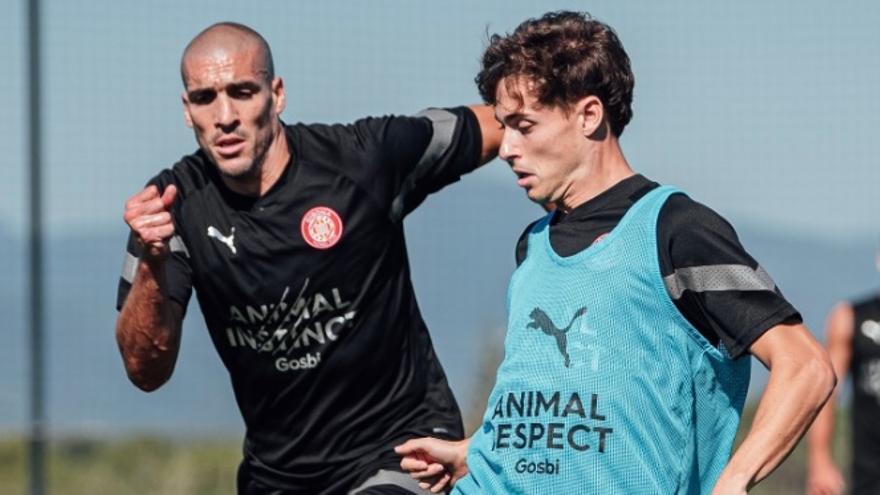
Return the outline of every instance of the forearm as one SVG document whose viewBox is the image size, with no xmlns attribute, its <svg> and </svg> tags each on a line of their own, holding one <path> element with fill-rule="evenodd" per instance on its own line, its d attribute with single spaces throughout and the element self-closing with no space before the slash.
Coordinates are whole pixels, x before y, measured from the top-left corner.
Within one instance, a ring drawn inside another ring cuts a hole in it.
<svg viewBox="0 0 880 495">
<path fill-rule="evenodd" d="M 786 359 L 776 363 L 771 368 L 770 378 L 764 394 L 760 402 L 750 431 L 719 478 L 717 487 L 732 487 L 743 492 L 771 473 L 788 455 L 802 436 L 831 393 L 835 380 L 830 366 L 825 360 L 817 358 L 802 360 Z"/>
<path fill-rule="evenodd" d="M 149 262 L 142 260 L 139 264 L 131 289 L 118 317 L 116 329 L 116 337 L 128 376 L 135 385 L 148 392 L 159 387 L 170 377 L 175 364 L 180 342 L 180 323 L 175 316 L 170 299 L 168 299 L 163 260 L 154 260 Z"/>
<path fill-rule="evenodd" d="M 808 435 L 808 462 L 829 462 L 832 458 L 832 441 L 834 433 L 835 421 L 835 408 L 836 394 L 833 394 L 818 415 Z"/>
<path fill-rule="evenodd" d="M 828 354 L 837 376 L 841 382 L 848 372 L 852 349 L 852 336 L 854 324 L 854 317 L 852 307 L 847 303 L 837 304 L 830 314 L 826 326 L 826 333 Z M 832 448 L 836 417 L 835 416 L 836 403 L 840 382 L 831 396 L 818 415 L 808 435 L 808 461 L 812 466 L 832 463 Z"/>
<path fill-rule="evenodd" d="M 502 129 L 495 117 L 494 108 L 488 105 L 470 105 L 469 107 L 477 119 L 480 128 L 481 138 L 481 147 L 480 164 L 484 164 L 494 159 L 497 155 L 502 136 Z"/>
</svg>

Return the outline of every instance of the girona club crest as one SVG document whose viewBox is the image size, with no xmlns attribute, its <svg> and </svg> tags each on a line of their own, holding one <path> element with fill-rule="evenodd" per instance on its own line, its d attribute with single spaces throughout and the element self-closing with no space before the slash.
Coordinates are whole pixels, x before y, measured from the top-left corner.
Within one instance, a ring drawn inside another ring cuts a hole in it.
<svg viewBox="0 0 880 495">
<path fill-rule="evenodd" d="M 303 217 L 301 223 L 301 233 L 305 241 L 311 246 L 317 249 L 327 249 L 335 245 L 341 237 L 343 232 L 343 224 L 341 218 L 333 209 L 323 206 L 317 206 L 310 209 Z"/>
</svg>

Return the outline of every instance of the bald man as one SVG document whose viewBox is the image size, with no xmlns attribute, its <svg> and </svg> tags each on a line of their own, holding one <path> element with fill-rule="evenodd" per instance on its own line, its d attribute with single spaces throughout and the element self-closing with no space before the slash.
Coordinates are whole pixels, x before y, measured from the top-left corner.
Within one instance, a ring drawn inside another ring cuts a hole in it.
<svg viewBox="0 0 880 495">
<path fill-rule="evenodd" d="M 181 323 L 194 288 L 211 338 L 228 372 L 247 430 L 237 482 L 240 494 L 301 493 L 415 493 L 419 488 L 400 468 L 391 447 L 409 438 L 429 435 L 457 439 L 463 436 L 460 414 L 416 304 L 409 273 L 402 219 L 431 194 L 495 156 L 501 132 L 488 106 L 429 109 L 411 117 L 366 118 L 347 125 L 285 125 L 279 118 L 286 104 L 283 80 L 275 75 L 270 48 L 261 35 L 241 24 L 219 23 L 204 30 L 186 47 L 181 62 L 184 120 L 194 133 L 200 149 L 157 175 L 126 203 L 124 218 L 131 231 L 118 293 L 116 336 L 128 376 L 141 390 L 153 391 L 171 378 L 180 345 Z"/>
</svg>

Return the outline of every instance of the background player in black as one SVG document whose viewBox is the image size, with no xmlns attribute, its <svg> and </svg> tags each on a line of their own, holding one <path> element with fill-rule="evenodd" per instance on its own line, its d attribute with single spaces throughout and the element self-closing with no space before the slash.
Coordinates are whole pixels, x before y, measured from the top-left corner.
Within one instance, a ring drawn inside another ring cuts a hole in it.
<svg viewBox="0 0 880 495">
<path fill-rule="evenodd" d="M 839 303 L 829 314 L 826 326 L 826 345 L 836 373 L 842 379 L 850 373 L 853 379 L 853 397 L 851 406 L 852 458 L 851 493 L 858 495 L 880 493 L 880 290 L 871 295 L 852 302 Z M 833 461 L 831 445 L 834 437 L 836 391 L 818 416 L 809 434 L 809 444 L 807 490 L 810 495 L 839 495 L 844 493 L 846 485 L 844 477 Z M 880 271 L 880 251 L 877 255 L 877 267 Z"/>
<path fill-rule="evenodd" d="M 162 385 L 172 374 L 180 343 L 181 320 L 194 287 L 212 340 L 228 370 L 247 429 L 238 481 L 240 493 L 401 493 L 414 488 L 409 477 L 401 474 L 390 447 L 409 437 L 431 434 L 457 439 L 463 435 L 459 412 L 420 315 L 409 277 L 401 220 L 426 197 L 493 157 L 501 135 L 488 106 L 427 111 L 419 116 L 364 119 L 351 125 L 283 125 L 278 118 L 286 103 L 283 81 L 274 74 L 269 46 L 259 34 L 239 24 L 221 23 L 204 30 L 186 47 L 181 63 L 184 115 L 201 148 L 158 175 L 126 204 L 125 219 L 132 231 L 118 298 L 117 339 L 129 377 L 138 387 L 150 391 Z"/>
<path fill-rule="evenodd" d="M 550 230 L 551 246 L 558 255 L 567 256 L 580 252 L 612 230 L 632 205 L 658 185 L 633 172 L 626 160 L 617 140 L 632 117 L 631 103 L 634 80 L 627 55 L 610 27 L 578 13 L 557 12 L 523 22 L 510 36 L 494 35 L 483 59 L 483 70 L 477 79 L 484 100 L 495 105 L 497 118 L 505 128 L 499 155 L 508 162 L 530 199 L 555 210 Z M 743 249 L 729 224 L 709 209 L 683 196 L 673 196 L 663 207 L 658 223 L 658 250 L 664 283 L 678 310 L 712 343 L 724 347 L 733 358 L 750 352 L 770 370 L 770 377 L 749 433 L 728 462 L 712 493 L 744 493 L 778 466 L 796 444 L 828 396 L 834 379 L 827 357 L 791 305 L 784 300 L 772 280 Z M 437 488 L 467 473 L 463 444 L 419 438 L 397 448 L 404 457 L 402 465 L 416 477 L 429 479 Z M 522 238 L 517 248 L 517 262 L 528 256 Z M 427 462 L 418 455 L 428 455 L 438 462 Z"/>
</svg>

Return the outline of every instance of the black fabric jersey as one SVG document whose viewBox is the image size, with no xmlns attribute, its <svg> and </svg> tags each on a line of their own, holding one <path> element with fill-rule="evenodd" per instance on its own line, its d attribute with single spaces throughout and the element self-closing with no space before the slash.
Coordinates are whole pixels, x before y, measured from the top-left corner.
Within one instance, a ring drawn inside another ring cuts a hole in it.
<svg viewBox="0 0 880 495">
<path fill-rule="evenodd" d="M 684 195 L 678 194 L 670 197 L 661 210 L 658 222 L 658 247 L 661 272 L 671 297 L 679 310 L 697 330 L 714 345 L 722 344 L 731 356 L 738 357 L 744 354 L 753 342 L 767 330 L 782 322 L 794 323 L 802 321 L 800 315 L 784 298 L 769 276 L 743 248 L 730 224 L 712 210 Z M 612 230 L 635 202 L 658 185 L 639 174 L 622 181 L 566 214 L 556 213 L 550 226 L 550 240 L 553 248 L 560 256 L 569 256 L 583 250 Z M 516 258 L 519 265 L 527 254 L 527 235 L 533 224 L 525 230 L 517 245 Z"/>
<path fill-rule="evenodd" d="M 277 183 L 260 198 L 240 196 L 225 187 L 214 167 L 201 151 L 188 156 L 150 181 L 161 188 L 174 183 L 180 191 L 172 212 L 177 234 L 171 241 L 172 256 L 168 265 L 169 297 L 185 307 L 194 287 L 212 341 L 230 374 L 235 396 L 247 429 L 242 467 L 259 483 L 289 493 L 342 493 L 380 468 L 398 468 L 399 460 L 391 449 L 406 438 L 427 435 L 451 438 L 463 437 L 460 413 L 434 350 L 414 296 L 404 239 L 402 218 L 431 194 L 478 166 L 481 145 L 478 121 L 468 108 L 431 109 L 415 117 L 368 118 L 349 125 L 285 125 L 292 160 Z M 141 251 L 130 237 L 126 265 L 119 287 L 117 307 L 123 306 Z"/>
<path fill-rule="evenodd" d="M 853 378 L 853 393 L 852 416 L 853 448 L 852 455 L 853 463 L 852 494 L 880 494 L 880 293 L 853 303 L 854 322 L 850 368 Z"/>
</svg>

